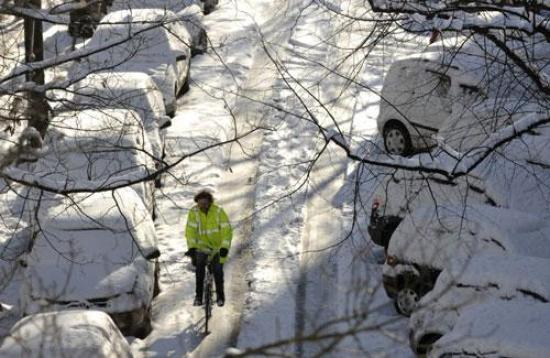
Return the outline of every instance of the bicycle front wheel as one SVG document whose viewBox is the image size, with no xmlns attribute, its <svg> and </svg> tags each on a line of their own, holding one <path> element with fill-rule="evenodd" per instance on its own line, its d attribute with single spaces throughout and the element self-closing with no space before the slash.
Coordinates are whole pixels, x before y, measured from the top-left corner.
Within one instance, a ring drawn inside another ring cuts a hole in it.
<svg viewBox="0 0 550 358">
<path fill-rule="evenodd" d="M 204 289 L 205 297 L 204 307 L 205 313 L 205 334 L 209 333 L 208 332 L 208 323 L 211 316 L 212 306 L 212 285 L 210 277 L 207 277 L 205 291 Z"/>
</svg>

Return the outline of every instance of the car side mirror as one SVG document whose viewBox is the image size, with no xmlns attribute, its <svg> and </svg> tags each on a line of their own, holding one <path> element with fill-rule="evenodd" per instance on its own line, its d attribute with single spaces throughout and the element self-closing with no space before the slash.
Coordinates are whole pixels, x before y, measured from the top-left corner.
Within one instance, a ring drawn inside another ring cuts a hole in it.
<svg viewBox="0 0 550 358">
<path fill-rule="evenodd" d="M 176 56 L 176 62 L 185 61 L 187 59 L 187 55 L 183 54 Z"/>
<path fill-rule="evenodd" d="M 159 122 L 159 129 L 164 129 L 171 126 L 172 124 L 170 116 L 164 115 L 160 117 Z"/>
</svg>

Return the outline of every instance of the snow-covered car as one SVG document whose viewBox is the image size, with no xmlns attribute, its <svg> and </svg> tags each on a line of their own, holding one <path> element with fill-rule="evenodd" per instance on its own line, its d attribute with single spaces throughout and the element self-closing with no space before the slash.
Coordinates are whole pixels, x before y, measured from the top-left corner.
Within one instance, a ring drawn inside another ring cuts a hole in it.
<svg viewBox="0 0 550 358">
<path fill-rule="evenodd" d="M 387 249 L 391 236 L 404 217 L 416 208 L 431 204 L 436 206 L 453 205 L 457 203 L 493 203 L 492 199 L 485 195 L 483 182 L 473 175 L 464 176 L 452 181 L 436 174 L 427 174 L 404 170 L 398 170 L 383 175 L 372 196 L 373 198 L 368 229 L 369 236 L 374 243 Z"/>
<path fill-rule="evenodd" d="M 515 357 L 546 358 L 550 350 L 550 331 L 548 327 L 548 317 L 550 317 L 550 307 L 549 303 L 527 302 L 521 302 L 517 299 L 509 302 L 490 302 L 483 304 L 469 306 L 461 315 L 457 321 L 452 331 L 445 335 L 435 343 L 433 349 L 428 356 L 435 358 L 464 357 Z"/>
<path fill-rule="evenodd" d="M 160 253 L 157 247 L 154 225 L 140 198 L 131 188 L 121 188 L 113 192 L 79 193 L 68 197 L 57 195 L 42 201 L 35 216 L 33 224 L 34 237 L 32 249 L 23 257 L 23 276 L 21 286 L 20 303 L 23 314 L 33 314 L 42 312 L 84 308 L 103 311 L 109 314 L 124 334 L 145 337 L 151 329 L 151 305 L 158 283 L 158 257 Z"/>
<path fill-rule="evenodd" d="M 76 112 L 64 112 L 52 119 L 49 130 L 44 140 L 45 144 L 44 155 L 37 160 L 32 169 L 33 175 L 57 188 L 87 188 L 95 190 L 117 182 L 121 182 L 131 176 L 130 180 L 138 181 L 130 186 L 139 194 L 152 216 L 155 217 L 154 179 L 150 176 L 156 170 L 151 146 L 141 118 L 137 112 L 124 109 L 90 109 Z"/>
<path fill-rule="evenodd" d="M 190 49 L 192 42 L 190 34 L 177 16 L 171 11 L 159 9 L 137 9 L 111 12 L 102 19 L 92 37 L 80 50 L 84 52 L 90 51 L 94 52 L 73 64 L 69 71 L 69 77 L 76 81 L 93 72 L 105 71 L 142 72 L 148 74 L 154 81 L 162 93 L 166 112 L 169 116 L 173 117 L 176 109 L 176 95 L 186 92 L 189 87 L 189 76 L 191 53 Z"/>
<path fill-rule="evenodd" d="M 418 354 L 425 354 L 440 337 L 451 331 L 462 313 L 470 305 L 496 301 L 522 300 L 527 305 L 532 301 L 545 303 L 550 302 L 550 260 L 532 257 L 504 255 L 482 255 L 473 256 L 468 262 L 451 265 L 440 274 L 432 291 L 425 295 L 418 303 L 418 308 L 411 316 L 409 323 L 411 348 Z"/>
<path fill-rule="evenodd" d="M 165 112 L 162 94 L 152 79 L 147 74 L 135 72 L 99 72 L 88 76 L 74 85 L 72 97 L 65 106 L 74 109 L 122 108 L 136 111 L 143 120 L 145 130 L 152 148 L 156 169 L 162 169 L 163 161 L 165 154 L 165 128 L 171 125 L 171 119 Z M 159 175 L 155 182 L 159 188 L 161 180 Z"/>
<path fill-rule="evenodd" d="M 467 121 L 476 120 L 476 113 L 468 112 L 475 105 L 489 106 L 482 103 L 489 99 L 491 105 L 506 103 L 507 99 L 514 96 L 524 98 L 529 79 L 514 73 L 512 65 L 501 59 L 506 57 L 499 48 L 473 38 L 457 37 L 437 42 L 429 46 L 422 52 L 395 61 L 391 66 L 384 80 L 377 123 L 378 131 L 382 134 L 386 151 L 393 154 L 407 155 L 418 150 L 433 147 L 438 143 L 435 137 L 449 117 L 454 121 L 453 125 L 460 127 L 460 116 L 469 113 Z M 498 111 L 507 111 L 497 107 L 492 115 L 496 115 Z M 490 100 L 499 97 L 504 101 Z"/>
<path fill-rule="evenodd" d="M 187 0 L 183 1 L 179 0 L 115 0 L 111 9 L 111 11 L 143 9 L 159 9 L 171 11 L 177 15 L 181 22 L 185 25 L 191 36 L 192 40 L 191 51 L 192 55 L 201 54 L 207 52 L 208 44 L 207 33 L 202 23 L 204 16 L 203 10 L 204 4 L 198 0 Z"/>
<path fill-rule="evenodd" d="M 0 356 L 5 357 L 109 357 L 129 358 L 133 356 L 131 348 L 127 341 L 108 315 L 101 311 L 89 310 L 64 311 L 43 313 L 28 316 L 23 318 L 14 325 L 0 347 Z"/>
<path fill-rule="evenodd" d="M 478 171 L 484 182 L 487 194 L 502 206 L 516 210 L 546 216 L 550 215 L 550 188 L 547 184 L 550 180 L 550 139 L 550 126 L 544 125 L 533 129 L 510 142 L 498 148 L 480 164 Z"/>
<path fill-rule="evenodd" d="M 550 233 L 550 227 L 546 218 L 518 211 L 485 205 L 430 206 L 416 210 L 406 217 L 396 229 L 389 244 L 383 270 L 383 284 L 388 296 L 394 300 L 397 311 L 405 315 L 410 315 L 416 307 L 418 300 L 432 289 L 440 272 L 449 266 L 453 261 L 466 262 L 475 254 L 486 253 L 517 255 L 550 258 L 550 242 L 546 239 Z"/>
</svg>

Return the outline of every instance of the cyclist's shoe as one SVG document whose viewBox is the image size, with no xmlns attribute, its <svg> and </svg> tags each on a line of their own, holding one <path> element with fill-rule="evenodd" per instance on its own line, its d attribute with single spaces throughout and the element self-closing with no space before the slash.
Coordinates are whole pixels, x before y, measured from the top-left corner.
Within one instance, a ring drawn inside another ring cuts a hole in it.
<svg viewBox="0 0 550 358">
<path fill-rule="evenodd" d="M 193 306 L 201 306 L 203 304 L 202 299 L 203 298 L 198 296 L 196 297 L 195 298 L 195 299 L 193 303 Z"/>
<path fill-rule="evenodd" d="M 225 300 L 222 298 L 218 298 L 217 301 L 217 305 L 220 307 L 224 306 Z"/>
</svg>

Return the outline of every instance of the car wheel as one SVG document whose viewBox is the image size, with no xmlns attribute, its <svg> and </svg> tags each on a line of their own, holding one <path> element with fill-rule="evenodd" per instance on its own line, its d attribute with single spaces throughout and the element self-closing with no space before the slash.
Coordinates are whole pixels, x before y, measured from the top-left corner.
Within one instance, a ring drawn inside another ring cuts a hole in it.
<svg viewBox="0 0 550 358">
<path fill-rule="evenodd" d="M 74 22 L 70 22 L 68 26 L 68 32 L 71 37 L 80 37 L 79 34 L 79 30 L 80 26 L 76 23 Z"/>
<path fill-rule="evenodd" d="M 404 156 L 410 154 L 412 150 L 412 144 L 409 133 L 403 124 L 396 121 L 389 121 L 385 126 L 383 132 L 384 144 L 385 148 L 388 153 L 393 154 Z"/>
<path fill-rule="evenodd" d="M 151 217 L 154 222 L 157 218 L 157 212 L 156 207 L 157 207 L 156 203 L 156 199 L 154 193 L 152 193 L 152 200 Z"/>
<path fill-rule="evenodd" d="M 154 180 L 155 189 L 156 188 L 158 189 L 162 188 L 163 184 L 161 175 L 157 175 L 157 176 Z"/>
<path fill-rule="evenodd" d="M 149 307 L 146 311 L 144 318 L 139 327 L 136 327 L 133 335 L 138 338 L 143 339 L 147 337 L 150 333 L 152 330 L 152 316 L 151 307 Z"/>
<path fill-rule="evenodd" d="M 203 11 L 204 15 L 208 15 L 209 14 L 214 10 L 215 6 L 210 4 L 206 4 L 204 5 L 204 9 Z"/>
<path fill-rule="evenodd" d="M 428 333 L 421 337 L 416 347 L 416 353 L 420 355 L 424 355 L 430 352 L 433 347 L 433 344 L 437 341 L 442 337 L 442 335 L 437 333 Z"/>
<path fill-rule="evenodd" d="M 201 29 L 198 40 L 196 46 L 193 47 L 191 53 L 192 56 L 203 54 L 207 52 L 208 42 L 206 31 L 203 29 Z"/>
<path fill-rule="evenodd" d="M 179 92 L 179 95 L 182 95 L 189 91 L 190 87 L 190 64 L 189 64 L 186 75 L 185 81 Z"/>
<path fill-rule="evenodd" d="M 155 297 L 159 295 L 161 291 L 160 288 L 160 281 L 159 283 L 160 277 L 160 264 L 157 259 L 155 262 L 154 275 L 154 282 L 153 293 L 153 297 Z"/>
<path fill-rule="evenodd" d="M 407 317 L 411 315 L 414 310 L 415 310 L 420 297 L 418 293 L 414 289 L 406 287 L 400 290 L 399 290 L 397 294 L 394 302 L 397 312 Z"/>
</svg>

